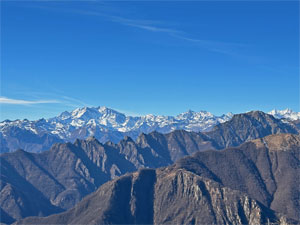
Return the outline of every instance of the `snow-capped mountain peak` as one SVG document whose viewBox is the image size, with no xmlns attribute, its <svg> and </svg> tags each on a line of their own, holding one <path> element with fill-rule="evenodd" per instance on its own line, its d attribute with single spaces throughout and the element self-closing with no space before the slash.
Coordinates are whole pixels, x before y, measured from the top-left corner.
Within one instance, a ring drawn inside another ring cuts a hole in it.
<svg viewBox="0 0 300 225">
<path fill-rule="evenodd" d="M 19 120 L 11 121 L 7 120 L 0 122 L 0 133 L 3 137 L 18 129 L 41 136 L 46 134 L 64 141 L 74 141 L 76 138 L 85 139 L 90 136 L 94 136 L 102 142 L 109 141 L 117 142 L 122 139 L 126 135 L 136 139 L 140 133 L 148 133 L 155 131 L 162 133 L 168 133 L 172 131 L 181 129 L 184 130 L 197 132 L 202 131 L 209 131 L 217 124 L 226 122 L 232 118 L 233 114 L 229 113 L 218 116 L 206 111 L 201 111 L 197 112 L 189 110 L 176 116 L 166 116 L 149 114 L 144 116 L 128 116 L 115 110 L 103 106 L 99 107 L 89 107 L 77 108 L 70 112 L 66 111 L 55 117 L 48 119 L 42 119 L 34 121 L 25 120 Z M 300 113 L 288 109 L 283 110 L 273 110 L 268 113 L 278 118 L 283 118 L 287 120 L 295 120 L 300 119 Z"/>
<path fill-rule="evenodd" d="M 131 135 L 134 139 L 141 133 L 148 133 L 153 131 L 157 131 L 163 133 L 167 133 L 179 129 L 183 129 L 189 131 L 196 131 L 196 132 L 209 130 L 214 126 L 219 123 L 225 122 L 232 117 L 229 115 L 216 116 L 206 111 L 194 112 L 196 111 L 189 110 L 176 116 L 164 116 L 151 114 L 143 116 L 127 116 L 124 114 L 104 106 L 98 107 L 89 107 L 77 108 L 70 112 L 66 111 L 55 117 L 45 120 L 38 121 L 19 120 L 10 122 L 6 121 L 0 122 L 0 131 L 4 133 L 5 129 L 11 126 L 16 126 L 22 129 L 28 130 L 36 134 L 45 133 L 49 133 L 67 141 L 72 141 L 76 138 L 86 138 L 89 136 L 94 135 L 101 140 L 107 140 L 112 134 L 118 137 L 111 138 L 115 141 L 119 140 L 125 135 Z"/>
<path fill-rule="evenodd" d="M 76 119 L 81 119 L 85 120 L 94 119 L 98 117 L 99 115 L 99 113 L 97 109 L 93 107 L 89 108 L 90 107 L 86 107 L 82 108 L 78 108 L 72 111 L 71 114 L 72 118 L 74 119 L 78 118 Z"/>
<path fill-rule="evenodd" d="M 192 119 L 197 120 L 201 119 L 199 120 L 206 118 L 212 118 L 216 117 L 211 113 L 206 111 L 202 111 L 196 112 L 191 110 L 187 110 L 189 111 L 182 113 L 175 117 L 178 119 Z"/>
<path fill-rule="evenodd" d="M 70 112 L 66 111 L 62 112 L 58 117 L 59 117 L 63 120 L 70 118 L 71 114 Z"/>
<path fill-rule="evenodd" d="M 274 109 L 267 114 L 273 115 L 276 118 L 290 120 L 299 120 L 300 118 L 300 112 L 295 112 L 292 110 L 288 108 L 283 110 L 278 110 Z"/>
</svg>

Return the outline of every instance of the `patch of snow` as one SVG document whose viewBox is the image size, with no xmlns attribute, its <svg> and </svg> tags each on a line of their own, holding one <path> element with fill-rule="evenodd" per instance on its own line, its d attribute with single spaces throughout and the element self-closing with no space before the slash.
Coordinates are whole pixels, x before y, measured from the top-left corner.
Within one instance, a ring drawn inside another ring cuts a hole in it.
<svg viewBox="0 0 300 225">
<path fill-rule="evenodd" d="M 281 119 L 292 120 L 290 121 L 299 120 L 300 118 L 300 112 L 295 112 L 292 110 L 288 108 L 284 110 L 277 110 L 275 109 L 267 113 L 269 114 L 275 117 L 276 118 Z"/>
</svg>

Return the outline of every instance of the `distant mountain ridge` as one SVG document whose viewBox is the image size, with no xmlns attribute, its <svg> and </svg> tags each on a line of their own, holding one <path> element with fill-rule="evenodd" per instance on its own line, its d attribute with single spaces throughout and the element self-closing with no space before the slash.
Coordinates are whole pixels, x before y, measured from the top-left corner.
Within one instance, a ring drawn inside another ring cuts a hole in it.
<svg viewBox="0 0 300 225">
<path fill-rule="evenodd" d="M 151 114 L 144 116 L 128 116 L 115 110 L 104 107 L 85 107 L 83 108 L 78 108 L 70 112 L 65 111 L 58 116 L 48 119 L 42 119 L 34 121 L 24 120 L 19 120 L 11 121 L 7 120 L 0 122 L 0 153 L 5 152 L 14 151 L 20 148 L 32 152 L 40 152 L 49 149 L 54 143 L 73 142 L 78 138 L 85 139 L 91 136 L 95 136 L 100 142 L 104 143 L 110 141 L 117 143 L 126 136 L 129 136 L 135 140 L 142 133 L 148 133 L 155 131 L 162 133 L 168 133 L 177 130 L 182 130 L 198 132 L 209 131 L 215 126 L 230 120 L 233 116 L 232 112 L 220 116 L 216 116 L 206 111 L 195 112 L 190 110 L 175 116 L 156 116 Z M 296 113 L 289 110 L 284 110 L 280 111 L 274 110 L 269 113 L 278 118 L 283 118 L 292 120 L 300 118 L 300 113 Z"/>
<path fill-rule="evenodd" d="M 272 115 L 276 118 L 281 119 L 286 119 L 291 121 L 300 120 L 300 112 L 294 112 L 293 110 L 286 108 L 288 109 L 282 110 L 277 110 L 275 109 L 269 112 L 268 114 Z"/>
<path fill-rule="evenodd" d="M 160 116 L 150 115 L 135 117 L 126 115 L 115 110 L 104 107 L 86 107 L 76 109 L 71 112 L 62 112 L 59 116 L 48 119 L 41 119 L 36 121 L 22 120 L 18 120 L 12 121 L 6 120 L 0 123 L 0 143 L 0 152 L 13 151 L 20 148 L 32 152 L 38 152 L 49 149 L 53 143 L 60 142 L 74 141 L 78 138 L 85 139 L 91 136 L 95 136 L 100 142 L 104 143 L 110 141 L 117 143 L 126 136 L 129 136 L 135 140 L 141 133 L 148 133 L 155 131 L 162 133 L 168 133 L 172 131 L 181 129 L 194 132 L 209 130 L 217 124 L 227 121 L 232 117 L 231 113 L 221 116 L 217 116 L 205 111 L 196 112 L 190 111 L 175 116 Z M 20 137 L 26 137 L 27 142 L 24 140 Z M 3 147 L 6 142 L 6 148 Z"/>
</svg>

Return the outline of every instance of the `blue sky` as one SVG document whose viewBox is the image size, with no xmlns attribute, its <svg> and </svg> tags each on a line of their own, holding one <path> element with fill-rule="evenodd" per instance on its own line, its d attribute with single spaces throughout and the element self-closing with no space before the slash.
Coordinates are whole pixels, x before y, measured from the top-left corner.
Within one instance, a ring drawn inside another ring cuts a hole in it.
<svg viewBox="0 0 300 225">
<path fill-rule="evenodd" d="M 178 1 L 107 1 L 103 2 L 95 1 L 43 1 L 2 1 L 1 6 L 1 120 L 23 118 L 33 119 L 53 117 L 63 111 L 85 106 L 107 106 L 132 115 L 154 114 L 175 115 L 189 109 L 196 111 L 206 110 L 218 115 L 229 112 L 237 113 L 252 110 L 268 111 L 274 108 L 280 109 L 289 108 L 299 112 L 299 3 L 295 1 L 192 1 L 188 2 Z"/>
</svg>

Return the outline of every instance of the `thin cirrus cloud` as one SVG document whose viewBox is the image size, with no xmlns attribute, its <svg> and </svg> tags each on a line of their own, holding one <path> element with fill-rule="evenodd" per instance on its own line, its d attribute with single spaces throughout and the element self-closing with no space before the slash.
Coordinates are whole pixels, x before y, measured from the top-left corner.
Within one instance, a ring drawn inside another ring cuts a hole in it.
<svg viewBox="0 0 300 225">
<path fill-rule="evenodd" d="M 41 104 L 56 103 L 60 103 L 60 101 L 56 100 L 27 100 L 17 99 L 13 99 L 5 97 L 1 96 L 3 97 L 0 97 L 0 104 L 4 104 L 19 105 L 26 105 Z"/>
<path fill-rule="evenodd" d="M 222 54 L 234 56 L 234 55 L 238 55 L 237 50 L 241 48 L 246 47 L 246 45 L 238 43 L 233 43 L 211 40 L 206 40 L 195 38 L 191 38 L 189 33 L 185 32 L 181 30 L 171 28 L 164 26 L 162 21 L 150 20 L 130 19 L 125 17 L 119 16 L 110 15 L 104 12 L 93 11 L 89 10 L 81 10 L 69 9 L 62 12 L 72 13 L 90 16 L 94 16 L 101 17 L 108 21 L 120 24 L 129 27 L 133 27 L 151 32 L 164 33 L 174 38 L 194 44 L 199 47 L 206 50 Z M 57 9 L 51 8 L 46 8 L 57 11 Z"/>
<path fill-rule="evenodd" d="M 183 34 L 184 32 L 178 30 L 162 27 L 160 27 L 154 24 L 162 23 L 160 21 L 146 20 L 138 20 L 130 19 L 122 17 L 114 16 L 110 16 L 102 14 L 97 14 L 100 15 L 105 16 L 105 17 L 113 22 L 115 22 L 119 23 L 123 25 L 134 27 L 149 31 L 156 32 L 161 32 L 171 34 Z"/>
<path fill-rule="evenodd" d="M 130 19 L 123 17 L 118 16 L 114 16 L 99 12 L 92 11 L 76 10 L 71 10 L 68 12 L 81 14 L 85 15 L 96 16 L 104 18 L 108 21 L 118 23 L 127 26 L 134 27 L 149 31 L 156 32 L 161 32 L 171 34 L 183 34 L 184 32 L 178 30 L 162 27 L 157 26 L 156 24 L 161 24 L 162 22 L 161 21 L 147 20 Z"/>
<path fill-rule="evenodd" d="M 109 19 L 113 22 L 117 22 L 123 25 L 134 27 L 152 32 L 158 32 L 165 33 L 175 38 L 188 42 L 196 44 L 199 47 L 215 52 L 230 55 L 234 55 L 237 48 L 246 47 L 246 45 L 238 43 L 233 43 L 218 41 L 198 39 L 196 38 L 190 38 L 188 33 L 184 32 L 184 31 L 157 26 L 158 21 L 152 21 L 146 20 L 148 21 L 140 20 L 134 20 L 121 17 L 102 15 L 104 14 L 98 14 L 100 16 L 104 16 Z"/>
<path fill-rule="evenodd" d="M 235 50 L 239 48 L 247 47 L 245 44 L 237 43 L 221 42 L 223 41 L 206 40 L 195 38 L 190 38 L 190 34 L 187 33 L 181 30 L 166 27 L 158 26 L 164 23 L 160 21 L 148 20 L 129 19 L 124 17 L 107 15 L 102 13 L 94 12 L 90 12 L 86 11 L 86 12 L 81 11 L 82 13 L 90 15 L 99 16 L 103 17 L 112 22 L 115 22 L 127 26 L 134 27 L 148 31 L 153 32 L 158 32 L 167 34 L 175 38 L 188 42 L 196 44 L 199 47 L 206 49 L 210 51 L 216 52 L 224 54 L 233 55 Z"/>
</svg>

